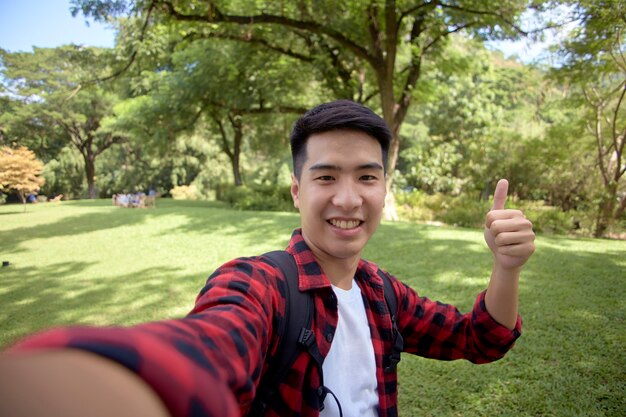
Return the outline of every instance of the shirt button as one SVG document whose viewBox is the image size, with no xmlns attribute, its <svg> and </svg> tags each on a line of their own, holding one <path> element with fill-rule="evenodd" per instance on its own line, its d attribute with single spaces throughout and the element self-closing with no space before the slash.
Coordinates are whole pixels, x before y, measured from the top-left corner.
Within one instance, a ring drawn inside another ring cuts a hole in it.
<svg viewBox="0 0 626 417">
<path fill-rule="evenodd" d="M 332 342 L 333 338 L 333 334 L 331 333 L 327 333 L 326 335 L 326 339 L 328 343 Z"/>
</svg>

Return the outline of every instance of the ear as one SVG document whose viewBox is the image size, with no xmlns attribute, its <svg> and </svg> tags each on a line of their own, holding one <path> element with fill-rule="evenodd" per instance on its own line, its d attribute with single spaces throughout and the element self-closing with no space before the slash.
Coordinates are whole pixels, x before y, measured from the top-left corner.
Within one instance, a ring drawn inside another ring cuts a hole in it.
<svg viewBox="0 0 626 417">
<path fill-rule="evenodd" d="M 299 184 L 298 180 L 295 175 L 295 174 L 292 173 L 291 193 L 294 205 L 294 207 L 299 209 Z"/>
</svg>

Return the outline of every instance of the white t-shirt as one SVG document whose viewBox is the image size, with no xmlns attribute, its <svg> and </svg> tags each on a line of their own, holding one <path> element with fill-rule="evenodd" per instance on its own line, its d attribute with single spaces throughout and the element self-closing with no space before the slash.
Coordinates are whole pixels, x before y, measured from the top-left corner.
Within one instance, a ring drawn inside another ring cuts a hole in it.
<svg viewBox="0 0 626 417">
<path fill-rule="evenodd" d="M 341 405 L 344 417 L 377 417 L 378 400 L 375 357 L 370 332 L 360 288 L 353 279 L 352 288 L 348 291 L 332 286 L 338 300 L 338 325 L 331 346 L 330 350 L 323 363 L 324 384 L 335 394 Z M 339 417 L 339 410 L 336 402 L 332 395 L 328 394 L 325 399 L 324 408 L 320 414 L 321 417 Z"/>
</svg>

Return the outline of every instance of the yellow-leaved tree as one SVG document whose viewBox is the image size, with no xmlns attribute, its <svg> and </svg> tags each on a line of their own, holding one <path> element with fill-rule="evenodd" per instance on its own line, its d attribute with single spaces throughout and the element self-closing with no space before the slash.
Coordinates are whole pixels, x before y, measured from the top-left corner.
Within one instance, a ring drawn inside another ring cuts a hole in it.
<svg viewBox="0 0 626 417">
<path fill-rule="evenodd" d="M 31 193 L 38 191 L 45 181 L 41 174 L 43 170 L 44 164 L 36 158 L 35 153 L 23 146 L 15 148 L 4 146 L 0 149 L 0 191 L 7 192 L 12 190 L 16 191 L 22 203 L 26 203 L 26 196 Z"/>
</svg>

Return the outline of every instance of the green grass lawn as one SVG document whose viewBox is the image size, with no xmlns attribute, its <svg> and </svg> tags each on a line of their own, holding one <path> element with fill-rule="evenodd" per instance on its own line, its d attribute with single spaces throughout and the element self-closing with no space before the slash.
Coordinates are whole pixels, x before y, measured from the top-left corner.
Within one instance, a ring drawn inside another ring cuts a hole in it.
<svg viewBox="0 0 626 417">
<path fill-rule="evenodd" d="M 128 325 L 144 321 L 182 316 L 191 309 L 196 295 L 208 275 L 222 263 L 233 258 L 285 247 L 292 231 L 299 223 L 297 214 L 230 211 L 214 203 L 159 201 L 157 209 L 123 209 L 111 206 L 108 200 L 28 205 L 26 212 L 18 205 L 0 205 L 0 261 L 9 261 L 11 266 L 0 268 L 0 346 L 5 346 L 17 338 L 42 328 L 71 323 Z M 464 361 L 441 362 L 405 355 L 400 365 L 400 416 L 622 416 L 626 414 L 626 328 L 625 324 L 626 242 L 541 236 L 537 240 L 537 251 L 522 275 L 520 308 L 524 321 L 523 335 L 515 347 L 501 362 L 477 366 Z M 423 295 L 455 304 L 465 311 L 470 309 L 477 293 L 486 286 L 490 270 L 491 257 L 482 238 L 482 231 L 398 223 L 383 224 L 367 248 L 365 256 L 401 278 Z"/>
</svg>

